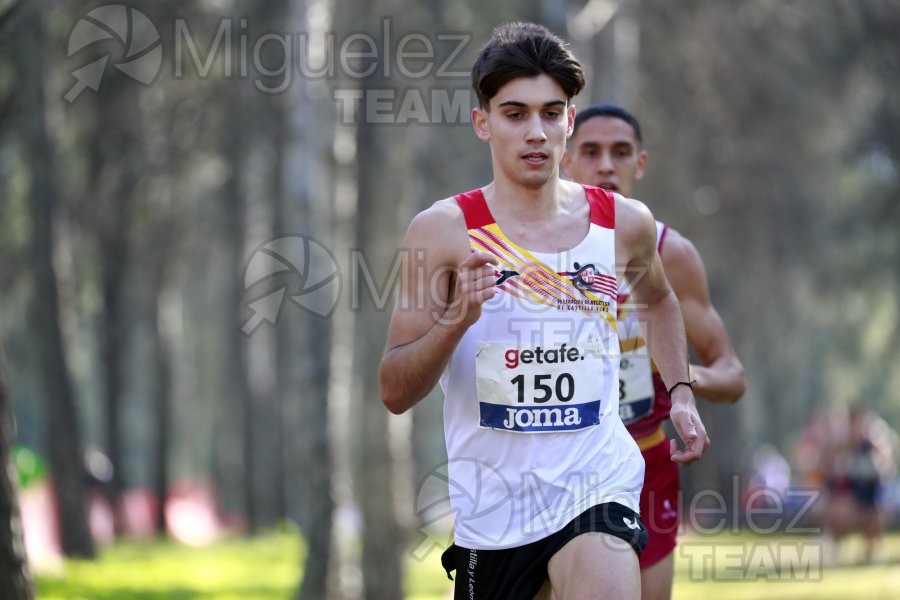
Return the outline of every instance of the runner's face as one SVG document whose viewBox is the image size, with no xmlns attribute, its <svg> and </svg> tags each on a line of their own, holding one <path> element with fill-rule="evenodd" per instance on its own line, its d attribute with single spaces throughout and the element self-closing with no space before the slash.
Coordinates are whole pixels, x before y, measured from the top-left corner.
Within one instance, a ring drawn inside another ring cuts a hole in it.
<svg viewBox="0 0 900 600">
<path fill-rule="evenodd" d="M 502 87 L 489 103 L 489 112 L 477 107 L 473 112 L 473 125 L 479 137 L 490 144 L 495 167 L 500 169 L 506 177 L 520 185 L 534 189 L 540 188 L 558 174 L 559 163 L 565 150 L 566 139 L 571 133 L 574 116 L 574 106 L 570 105 L 561 87 L 551 78 L 544 73 L 536 77 L 514 79 Z"/>
<path fill-rule="evenodd" d="M 633 129 L 628 123 L 618 118 L 605 116 L 596 116 L 588 119 L 581 124 L 571 141 L 570 148 L 563 160 L 563 167 L 567 175 L 578 182 L 612 190 L 631 198 L 634 181 L 642 179 L 648 154 L 641 150 Z"/>
</svg>

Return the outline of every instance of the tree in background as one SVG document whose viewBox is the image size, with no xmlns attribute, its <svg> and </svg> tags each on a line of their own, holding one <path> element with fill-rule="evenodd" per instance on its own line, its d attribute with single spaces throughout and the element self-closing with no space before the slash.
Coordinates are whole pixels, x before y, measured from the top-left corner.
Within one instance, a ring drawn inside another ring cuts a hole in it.
<svg viewBox="0 0 900 600">
<path fill-rule="evenodd" d="M 64 342 L 60 325 L 60 302 L 53 258 L 54 246 L 54 220 L 57 201 L 55 154 L 47 129 L 43 80 L 38 74 L 44 74 L 44 52 L 48 44 L 44 34 L 44 22 L 37 6 L 29 4 L 22 8 L 18 16 L 17 41 L 14 47 L 18 81 L 24 82 L 18 98 L 22 118 L 18 120 L 22 158 L 28 173 L 28 192 L 31 227 L 31 260 L 29 268 L 34 278 L 31 329 L 39 347 L 40 367 L 44 387 L 41 392 L 46 408 L 46 440 L 56 494 L 62 549 L 67 556 L 94 557 L 95 550 L 88 524 L 85 502 L 85 476 L 82 460 L 83 452 L 75 396 L 65 354 Z"/>
<path fill-rule="evenodd" d="M 30 574 L 26 558 L 21 519 L 16 494 L 16 486 L 10 461 L 11 457 L 10 452 L 14 435 L 13 421 L 6 389 L 3 347 L 0 347 L 0 598 L 7 600 L 29 600 L 33 597 Z"/>
</svg>

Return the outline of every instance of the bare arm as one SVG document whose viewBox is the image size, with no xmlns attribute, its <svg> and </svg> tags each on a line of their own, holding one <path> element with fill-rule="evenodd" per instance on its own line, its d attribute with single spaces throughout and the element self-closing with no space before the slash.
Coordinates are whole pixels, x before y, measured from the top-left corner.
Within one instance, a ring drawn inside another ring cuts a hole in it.
<svg viewBox="0 0 900 600">
<path fill-rule="evenodd" d="M 667 277 L 680 303 L 688 340 L 701 365 L 690 365 L 691 378 L 696 380 L 693 390 L 696 394 L 713 402 L 731 403 L 739 400 L 746 388 L 743 366 L 738 358 L 719 315 L 711 303 L 705 269 L 701 258 L 691 242 L 670 228 L 662 252 L 662 260 Z"/>
<path fill-rule="evenodd" d="M 642 321 L 652 358 L 668 389 L 679 381 L 689 381 L 686 334 L 678 301 L 666 278 L 662 263 L 656 248 L 656 226 L 650 211 L 640 202 L 616 196 L 616 259 L 622 262 L 636 301 L 643 306 Z M 679 452 L 675 439 L 671 441 L 670 450 L 674 461 L 686 464 L 698 460 L 710 443 L 697 410 L 690 386 L 679 385 L 672 392 L 670 418 L 685 447 Z"/>
<path fill-rule="evenodd" d="M 433 389 L 458 343 L 467 329 L 480 315 L 481 304 L 495 294 L 494 258 L 490 255 L 470 252 L 463 222 L 452 201 L 444 201 L 421 213 L 412 221 L 403 245 L 400 286 L 388 331 L 386 347 L 380 366 L 381 398 L 388 409 L 395 414 L 403 413 L 421 400 Z"/>
</svg>

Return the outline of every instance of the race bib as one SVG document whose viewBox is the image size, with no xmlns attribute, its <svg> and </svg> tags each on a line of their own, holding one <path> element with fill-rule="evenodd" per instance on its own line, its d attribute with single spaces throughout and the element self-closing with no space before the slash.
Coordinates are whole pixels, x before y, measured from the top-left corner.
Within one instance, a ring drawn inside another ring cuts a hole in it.
<svg viewBox="0 0 900 600">
<path fill-rule="evenodd" d="M 615 365 L 608 355 L 601 350 L 600 344 L 583 343 L 575 346 L 523 347 L 508 343 L 478 343 L 476 359 L 476 385 L 480 414 L 479 427 L 527 433 L 576 431 L 599 424 L 604 385 L 608 383 Z"/>
<path fill-rule="evenodd" d="M 623 422 L 627 425 L 637 421 L 651 414 L 653 409 L 654 399 L 654 389 L 651 366 L 651 360 L 648 354 L 646 346 L 642 340 L 631 340 L 630 349 L 623 341 L 623 350 L 619 368 L 619 414 Z"/>
</svg>

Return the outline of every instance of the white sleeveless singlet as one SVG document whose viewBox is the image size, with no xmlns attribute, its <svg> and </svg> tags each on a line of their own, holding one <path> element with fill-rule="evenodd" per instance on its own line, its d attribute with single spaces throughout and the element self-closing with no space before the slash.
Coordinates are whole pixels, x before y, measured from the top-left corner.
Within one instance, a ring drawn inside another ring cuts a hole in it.
<svg viewBox="0 0 900 600">
<path fill-rule="evenodd" d="M 444 394 L 444 423 L 448 457 L 449 496 L 454 516 L 455 543 L 470 549 L 501 549 L 519 546 L 550 536 L 593 505 L 614 501 L 636 511 L 645 468 L 642 456 L 619 416 L 619 342 L 616 331 L 617 281 L 615 274 L 615 205 L 612 193 L 585 185 L 591 220 L 588 235 L 572 249 L 558 253 L 539 253 L 519 247 L 505 236 L 494 220 L 479 189 L 455 197 L 464 212 L 472 251 L 490 252 L 498 257 L 497 278 L 498 294 L 483 305 L 481 318 L 468 329 L 456 348 L 440 381 Z"/>
</svg>

